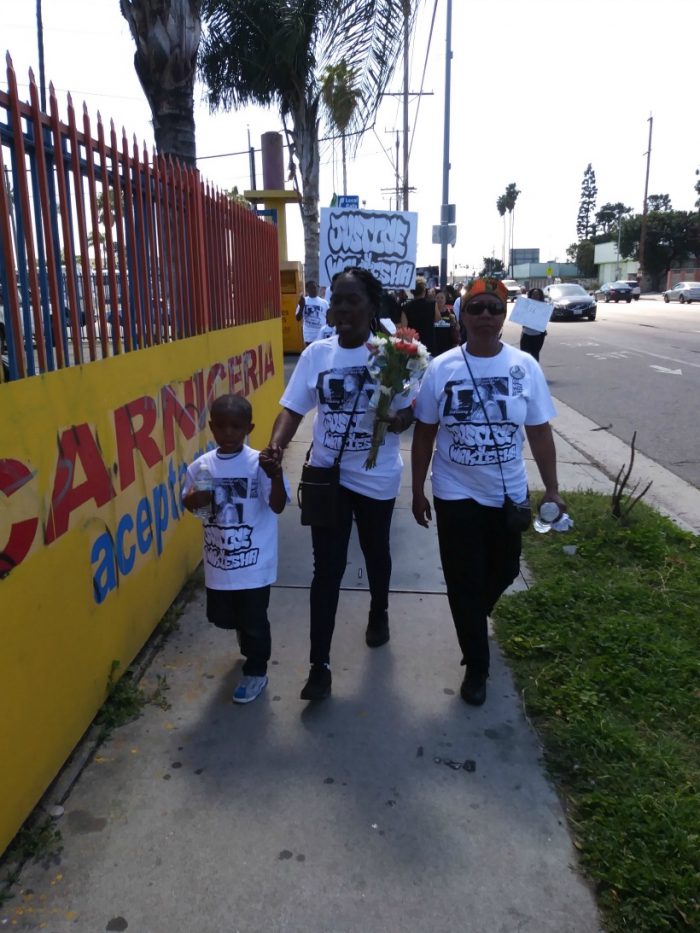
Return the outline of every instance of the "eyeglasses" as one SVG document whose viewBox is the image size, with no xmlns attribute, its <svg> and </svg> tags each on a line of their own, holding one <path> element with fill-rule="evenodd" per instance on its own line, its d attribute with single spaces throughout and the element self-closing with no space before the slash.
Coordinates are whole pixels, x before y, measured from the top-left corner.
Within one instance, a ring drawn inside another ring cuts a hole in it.
<svg viewBox="0 0 700 933">
<path fill-rule="evenodd" d="M 490 315 L 495 316 L 505 313 L 505 309 L 502 304 L 485 301 L 471 301 L 464 306 L 464 310 L 470 315 L 476 316 L 480 315 L 486 310 Z"/>
</svg>

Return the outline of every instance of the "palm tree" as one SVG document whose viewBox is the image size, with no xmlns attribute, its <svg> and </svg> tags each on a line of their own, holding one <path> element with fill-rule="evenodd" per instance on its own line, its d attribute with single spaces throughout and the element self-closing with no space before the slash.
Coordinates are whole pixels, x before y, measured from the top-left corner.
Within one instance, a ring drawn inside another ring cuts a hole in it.
<svg viewBox="0 0 700 933">
<path fill-rule="evenodd" d="M 206 30 L 200 64 L 211 107 L 238 108 L 248 104 L 277 105 L 294 155 L 298 162 L 302 186 L 301 210 L 305 244 L 305 270 L 307 279 L 319 279 L 319 140 L 323 75 L 330 64 L 343 61 L 356 80 L 357 102 L 349 127 L 363 129 L 373 117 L 395 65 L 403 36 L 403 7 L 407 0 L 203 0 L 203 14 Z"/>
<path fill-rule="evenodd" d="M 514 210 L 517 199 L 521 192 L 517 188 L 515 183 L 509 183 L 504 194 L 505 202 L 505 206 L 510 216 L 510 238 L 509 261 L 508 266 L 510 274 L 512 275 L 512 254 L 514 238 Z"/>
<path fill-rule="evenodd" d="M 343 173 L 343 194 L 347 195 L 346 134 L 358 107 L 362 101 L 362 94 L 355 84 L 355 71 L 349 67 L 344 58 L 338 64 L 328 66 L 322 78 L 321 87 L 321 96 L 328 113 L 329 121 L 341 134 L 342 169 Z"/>
<path fill-rule="evenodd" d="M 120 0 L 120 9 L 128 24 L 136 45 L 134 65 L 152 113 L 155 142 L 158 152 L 163 155 L 170 155 L 193 167 L 196 165 L 196 153 L 194 111 L 194 83 L 201 30 L 200 12 L 202 0 Z"/>
<path fill-rule="evenodd" d="M 502 260 L 505 267 L 506 236 L 506 224 L 505 215 L 507 210 L 506 197 L 504 193 L 497 198 L 496 206 L 500 216 L 503 218 L 503 237 Z"/>
</svg>

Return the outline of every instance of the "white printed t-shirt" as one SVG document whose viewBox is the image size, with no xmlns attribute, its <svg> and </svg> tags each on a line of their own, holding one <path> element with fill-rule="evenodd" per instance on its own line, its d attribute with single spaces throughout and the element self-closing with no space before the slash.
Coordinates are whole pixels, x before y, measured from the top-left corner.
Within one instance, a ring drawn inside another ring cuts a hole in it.
<svg viewBox="0 0 700 933">
<path fill-rule="evenodd" d="M 340 483 L 347 489 L 378 500 L 392 499 L 398 495 L 403 464 L 400 454 L 400 437 L 394 433 L 387 433 L 377 458 L 377 466 L 365 471 L 364 464 L 371 446 L 374 419 L 372 411 L 368 414 L 369 402 L 376 387 L 366 370 L 369 353 L 365 345 L 351 349 L 341 348 L 337 336 L 313 343 L 303 351 L 280 402 L 282 406 L 302 416 L 315 408 L 311 465 L 328 467 L 333 464 L 340 451 L 344 435 L 354 407 L 363 374 L 367 373 L 340 463 Z M 412 399 L 411 395 L 394 398 L 392 413 L 411 404 Z"/>
<path fill-rule="evenodd" d="M 318 339 L 320 330 L 327 323 L 327 315 L 329 304 L 325 299 L 318 297 L 306 297 L 304 307 L 302 313 L 302 322 L 303 338 L 305 343 L 311 343 Z"/>
<path fill-rule="evenodd" d="M 211 517 L 203 524 L 204 538 L 203 558 L 206 588 L 218 590 L 237 590 L 259 588 L 275 582 L 277 574 L 278 550 L 277 514 L 269 507 L 271 481 L 259 465 L 259 452 L 245 445 L 241 451 L 232 455 L 221 454 L 216 450 L 208 451 L 188 466 L 184 490 L 185 494 L 194 488 L 198 471 L 204 467 L 211 475 L 213 483 L 213 504 Z M 285 478 L 285 488 L 289 498 L 289 488 Z"/>
<path fill-rule="evenodd" d="M 516 502 L 524 501 L 527 493 L 527 476 L 522 454 L 524 425 L 538 425 L 549 421 L 556 413 L 544 375 L 538 363 L 530 355 L 504 343 L 499 353 L 492 357 L 476 357 L 468 354 L 469 364 L 491 424 L 490 428 L 469 374 L 461 348 L 453 348 L 432 361 L 422 381 L 415 409 L 416 419 L 428 424 L 439 424 L 431 474 L 433 493 L 438 499 L 453 500 L 471 498 L 484 505 L 499 506 L 503 504 L 503 485 L 498 464 L 499 456 L 508 495 Z"/>
</svg>

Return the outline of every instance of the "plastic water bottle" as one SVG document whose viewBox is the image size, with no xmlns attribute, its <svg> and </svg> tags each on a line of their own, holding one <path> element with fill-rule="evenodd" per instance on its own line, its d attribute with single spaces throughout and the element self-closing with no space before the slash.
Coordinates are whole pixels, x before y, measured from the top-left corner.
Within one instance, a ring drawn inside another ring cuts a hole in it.
<svg viewBox="0 0 700 933">
<path fill-rule="evenodd" d="M 540 507 L 538 514 L 533 522 L 533 528 L 540 533 L 548 533 L 551 529 L 563 533 L 573 526 L 573 520 L 569 517 L 567 513 L 560 512 L 559 506 L 555 503 L 551 501 L 545 501 Z"/>
<path fill-rule="evenodd" d="M 206 466 L 201 465 L 196 475 L 194 484 L 196 491 L 206 491 L 211 492 L 213 489 L 213 478 Z M 212 507 L 211 503 L 197 509 L 193 512 L 200 520 L 205 521 L 209 520 L 212 514 Z"/>
</svg>

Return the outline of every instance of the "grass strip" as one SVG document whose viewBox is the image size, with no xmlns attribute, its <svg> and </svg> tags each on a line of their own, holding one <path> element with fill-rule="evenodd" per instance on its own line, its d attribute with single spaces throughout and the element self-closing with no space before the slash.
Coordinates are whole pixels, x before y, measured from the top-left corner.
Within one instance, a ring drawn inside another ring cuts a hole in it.
<svg viewBox="0 0 700 933">
<path fill-rule="evenodd" d="M 524 535 L 524 556 L 536 582 L 529 590 L 501 599 L 496 614 L 496 631 L 543 743 L 548 770 L 567 802 L 570 822 L 584 870 L 595 883 L 608 930 L 641 933 L 700 930 L 700 541 L 640 502 L 624 521 L 611 517 L 609 497 L 590 492 L 565 495 L 575 526 L 568 534 Z M 562 547 L 575 545 L 574 555 L 564 554 Z"/>
</svg>

